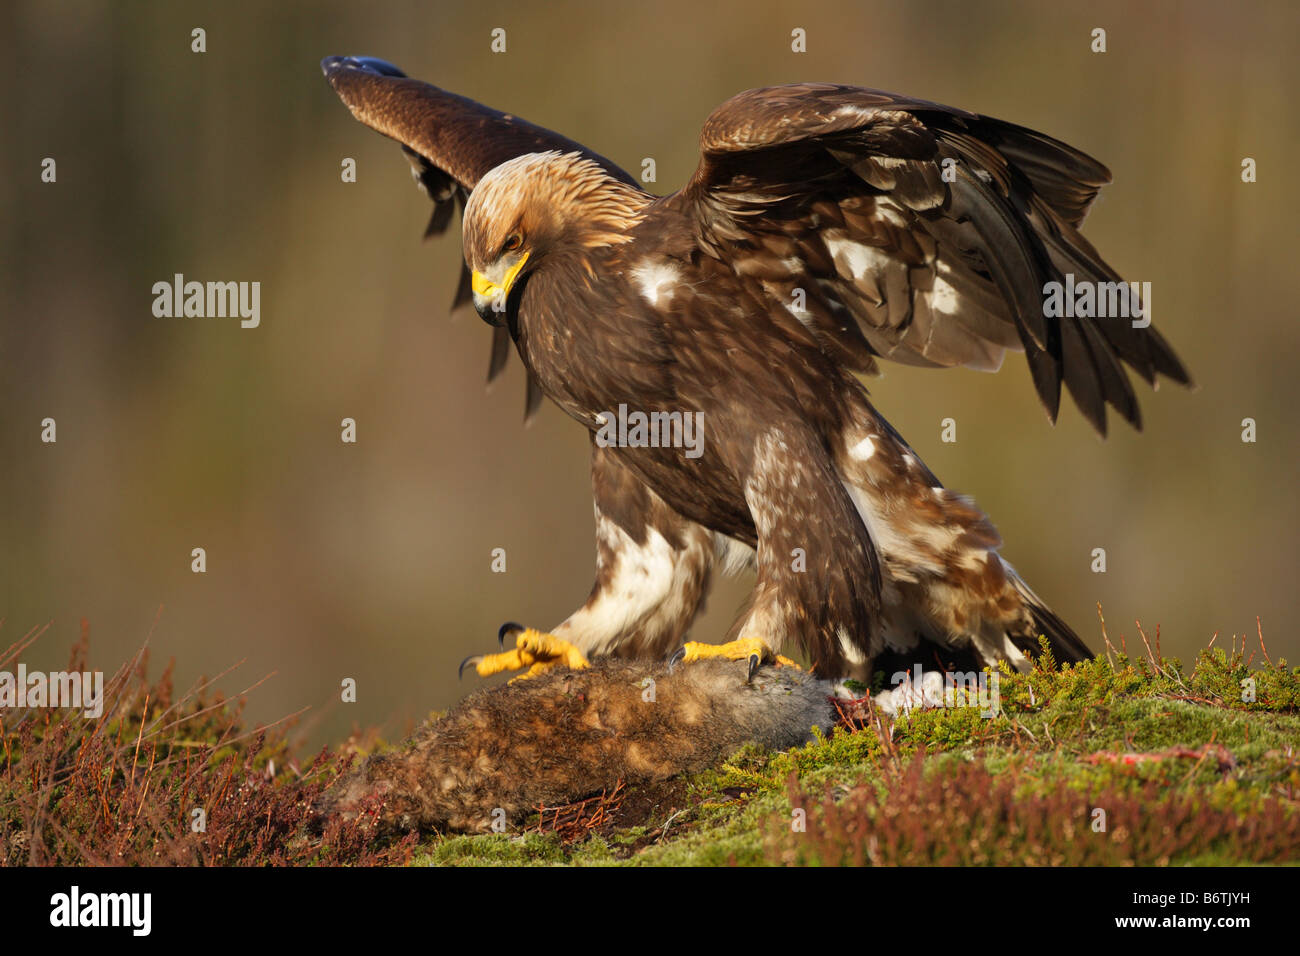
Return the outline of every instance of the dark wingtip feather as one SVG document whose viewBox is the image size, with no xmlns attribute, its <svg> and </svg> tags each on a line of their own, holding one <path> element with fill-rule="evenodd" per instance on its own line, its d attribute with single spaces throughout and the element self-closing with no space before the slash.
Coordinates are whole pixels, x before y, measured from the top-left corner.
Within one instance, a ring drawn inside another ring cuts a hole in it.
<svg viewBox="0 0 1300 956">
<path fill-rule="evenodd" d="M 469 268 L 462 262 L 458 286 L 451 307 L 451 312 L 469 303 L 472 299 L 472 280 Z"/>
<path fill-rule="evenodd" d="M 1084 416 L 1103 437 L 1107 434 L 1106 405 L 1101 378 L 1077 319 L 1066 318 L 1061 321 L 1062 360 L 1065 384 L 1079 409 Z"/>
<path fill-rule="evenodd" d="M 1089 323 L 1081 323 L 1085 344 L 1090 351 L 1097 371 L 1104 399 L 1124 420 L 1137 429 L 1141 430 L 1141 415 L 1136 395 L 1119 359 L 1111 349 L 1096 325 Z"/>
<path fill-rule="evenodd" d="M 434 235 L 441 235 L 446 229 L 451 219 L 454 203 L 444 201 L 435 203 L 429 222 L 423 234 L 423 238 L 427 239 Z"/>
<path fill-rule="evenodd" d="M 1142 432 L 1144 422 L 1141 410 L 1140 404 L 1135 400 L 1132 407 L 1132 411 L 1131 415 L 1124 414 L 1125 421 L 1137 432 Z"/>
<path fill-rule="evenodd" d="M 540 386 L 530 374 L 527 379 L 524 424 L 529 425 L 533 421 L 541 405 L 544 394 Z"/>
<path fill-rule="evenodd" d="M 1152 326 L 1145 330 L 1150 338 L 1150 351 L 1153 364 L 1157 372 L 1177 383 L 1194 389 L 1195 385 L 1189 372 L 1168 343 Z"/>
<path fill-rule="evenodd" d="M 323 73 L 328 77 L 347 71 L 365 72 L 377 75 L 405 78 L 406 74 L 394 65 L 377 57 L 359 56 L 344 56 L 332 55 L 322 59 L 320 65 Z"/>
<path fill-rule="evenodd" d="M 492 345 L 487 380 L 487 384 L 491 385 L 507 365 L 511 341 L 508 329 L 503 326 L 493 327 Z"/>
<path fill-rule="evenodd" d="M 1058 419 L 1061 387 L 1060 362 L 1049 353 L 1036 347 L 1030 341 L 1026 348 L 1026 357 L 1035 389 L 1051 423 L 1055 424 Z"/>
</svg>

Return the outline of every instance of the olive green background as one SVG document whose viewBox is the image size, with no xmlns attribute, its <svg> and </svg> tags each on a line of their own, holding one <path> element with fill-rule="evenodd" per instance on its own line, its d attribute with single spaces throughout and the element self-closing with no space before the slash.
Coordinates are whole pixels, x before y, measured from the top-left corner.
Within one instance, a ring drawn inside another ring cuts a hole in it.
<svg viewBox="0 0 1300 956">
<path fill-rule="evenodd" d="M 839 81 L 905 92 L 1040 128 L 1102 159 L 1114 172 L 1084 231 L 1126 278 L 1152 282 L 1155 321 L 1189 363 L 1200 389 L 1140 390 L 1147 429 L 1098 440 L 1067 401 L 1058 427 L 1046 423 L 1019 355 L 998 375 L 891 368 L 871 386 L 875 401 L 947 485 L 974 496 L 1004 532 L 1006 557 L 1093 646 L 1101 646 L 1094 604 L 1103 603 L 1113 638 L 1160 624 L 1164 650 L 1189 657 L 1215 633 L 1252 632 L 1260 614 L 1272 654 L 1297 654 L 1296 278 L 1297 8 L 1291 3 L 773 3 L 140 3 L 41 3 L 5 3 L 0 24 L 0 501 L 0 642 L 51 622 L 28 666 L 58 667 L 84 616 L 91 624 L 95 662 L 111 670 L 152 632 L 154 659 L 176 656 L 179 683 L 248 660 L 223 686 L 231 692 L 274 670 L 250 702 L 250 714 L 268 720 L 312 704 L 317 741 L 377 721 L 393 729 L 460 694 L 454 668 L 465 654 L 492 648 L 502 620 L 552 626 L 586 598 L 594 559 L 585 434 L 550 406 L 525 430 L 520 365 L 485 393 L 489 331 L 470 310 L 449 318 L 459 239 L 419 242 L 429 210 L 396 146 L 354 121 L 321 77 L 324 54 L 380 55 L 414 75 L 567 134 L 636 172 L 644 156 L 657 159 L 659 193 L 677 188 L 695 168 L 699 125 L 716 105 L 743 88 L 802 80 Z M 262 282 L 262 327 L 243 331 L 233 319 L 154 319 L 151 286 L 180 272 L 190 279 Z M 748 587 L 744 580 L 719 585 L 696 636 L 718 639 Z M 359 681 L 356 705 L 330 705 L 344 676 Z M 359 444 L 340 443 L 341 418 L 358 420 Z M 58 444 L 39 442 L 43 417 L 58 420 Z M 207 548 L 208 573 L 190 573 L 190 550 Z M 1108 53 L 1090 53 L 1092 28 L 1108 30 Z M 491 28 L 507 29 L 508 53 L 490 52 Z M 1259 183 L 1240 182 L 1244 156 L 1258 160 Z M 58 183 L 40 183 L 42 158 L 57 159 Z M 490 573 L 490 551 L 506 548 L 508 573 Z M 808 53 L 790 52 L 792 28 L 807 29 Z M 359 182 L 340 182 L 343 157 L 357 159 Z M 957 419 L 958 442 L 941 443 L 939 421 Z M 191 28 L 207 29 L 207 53 L 191 53 Z M 1240 441 L 1244 417 L 1258 421 L 1258 443 Z M 1108 553 L 1106 574 L 1089 571 L 1094 547 Z"/>
</svg>

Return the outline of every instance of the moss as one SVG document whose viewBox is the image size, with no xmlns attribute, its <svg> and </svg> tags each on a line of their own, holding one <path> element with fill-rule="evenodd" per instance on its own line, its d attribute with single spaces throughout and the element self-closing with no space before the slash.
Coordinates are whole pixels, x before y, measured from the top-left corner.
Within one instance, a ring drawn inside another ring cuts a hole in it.
<svg viewBox="0 0 1300 956">
<path fill-rule="evenodd" d="M 518 835 L 494 834 L 469 837 L 463 836 L 450 837 L 435 841 L 413 857 L 410 865 L 417 866 L 425 865 L 452 866 L 459 865 L 498 866 L 541 865 L 567 862 L 568 856 L 558 838 L 547 835 L 527 833 Z"/>
</svg>

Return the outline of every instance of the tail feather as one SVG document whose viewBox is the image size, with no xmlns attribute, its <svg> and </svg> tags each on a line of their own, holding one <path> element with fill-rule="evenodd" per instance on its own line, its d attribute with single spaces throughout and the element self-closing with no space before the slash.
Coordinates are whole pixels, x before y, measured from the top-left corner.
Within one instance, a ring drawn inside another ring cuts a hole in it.
<svg viewBox="0 0 1300 956">
<path fill-rule="evenodd" d="M 1040 652 L 1039 637 L 1046 637 L 1053 656 L 1060 663 L 1073 663 L 1091 659 L 1095 656 L 1072 629 L 1035 594 L 1015 572 L 1008 566 L 1009 575 L 1033 623 L 1032 633 L 1012 635 L 1012 640 L 1021 651 L 1034 656 Z"/>
<path fill-rule="evenodd" d="M 946 489 L 864 397 L 855 422 L 845 430 L 835 466 L 880 556 L 882 573 L 882 616 L 879 640 L 861 648 L 867 660 L 862 669 L 878 670 L 884 660 L 892 667 L 915 662 L 929 668 L 934 661 L 975 661 L 980 668 L 1004 660 L 1027 671 L 1040 653 L 1039 637 L 1045 635 L 1058 662 L 1077 662 L 1093 656 L 1084 643 L 1026 584 L 998 552 L 1002 539 L 986 515 L 968 498 Z"/>
</svg>

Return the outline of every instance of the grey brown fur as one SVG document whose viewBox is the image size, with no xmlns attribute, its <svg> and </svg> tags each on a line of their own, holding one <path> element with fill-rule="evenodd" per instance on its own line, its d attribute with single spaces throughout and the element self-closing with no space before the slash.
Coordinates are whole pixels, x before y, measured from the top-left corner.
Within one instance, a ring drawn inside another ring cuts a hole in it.
<svg viewBox="0 0 1300 956">
<path fill-rule="evenodd" d="M 750 741 L 771 749 L 787 749 L 809 740 L 812 726 L 827 729 L 835 722 L 831 683 L 790 667 L 761 667 L 747 686 L 745 662 L 702 661 L 670 672 L 663 664 L 604 659 L 581 671 L 561 671 L 471 694 L 446 715 L 421 729 L 400 749 L 376 755 L 332 786 L 315 809 L 321 822 L 335 815 L 354 816 L 362 807 L 377 810 L 378 831 L 389 834 L 417 830 L 488 832 L 498 807 L 513 824 L 540 805 L 562 805 L 615 786 L 622 779 L 628 786 L 662 781 L 680 773 L 706 769 Z M 652 702 L 649 698 L 647 678 L 654 680 Z"/>
</svg>

